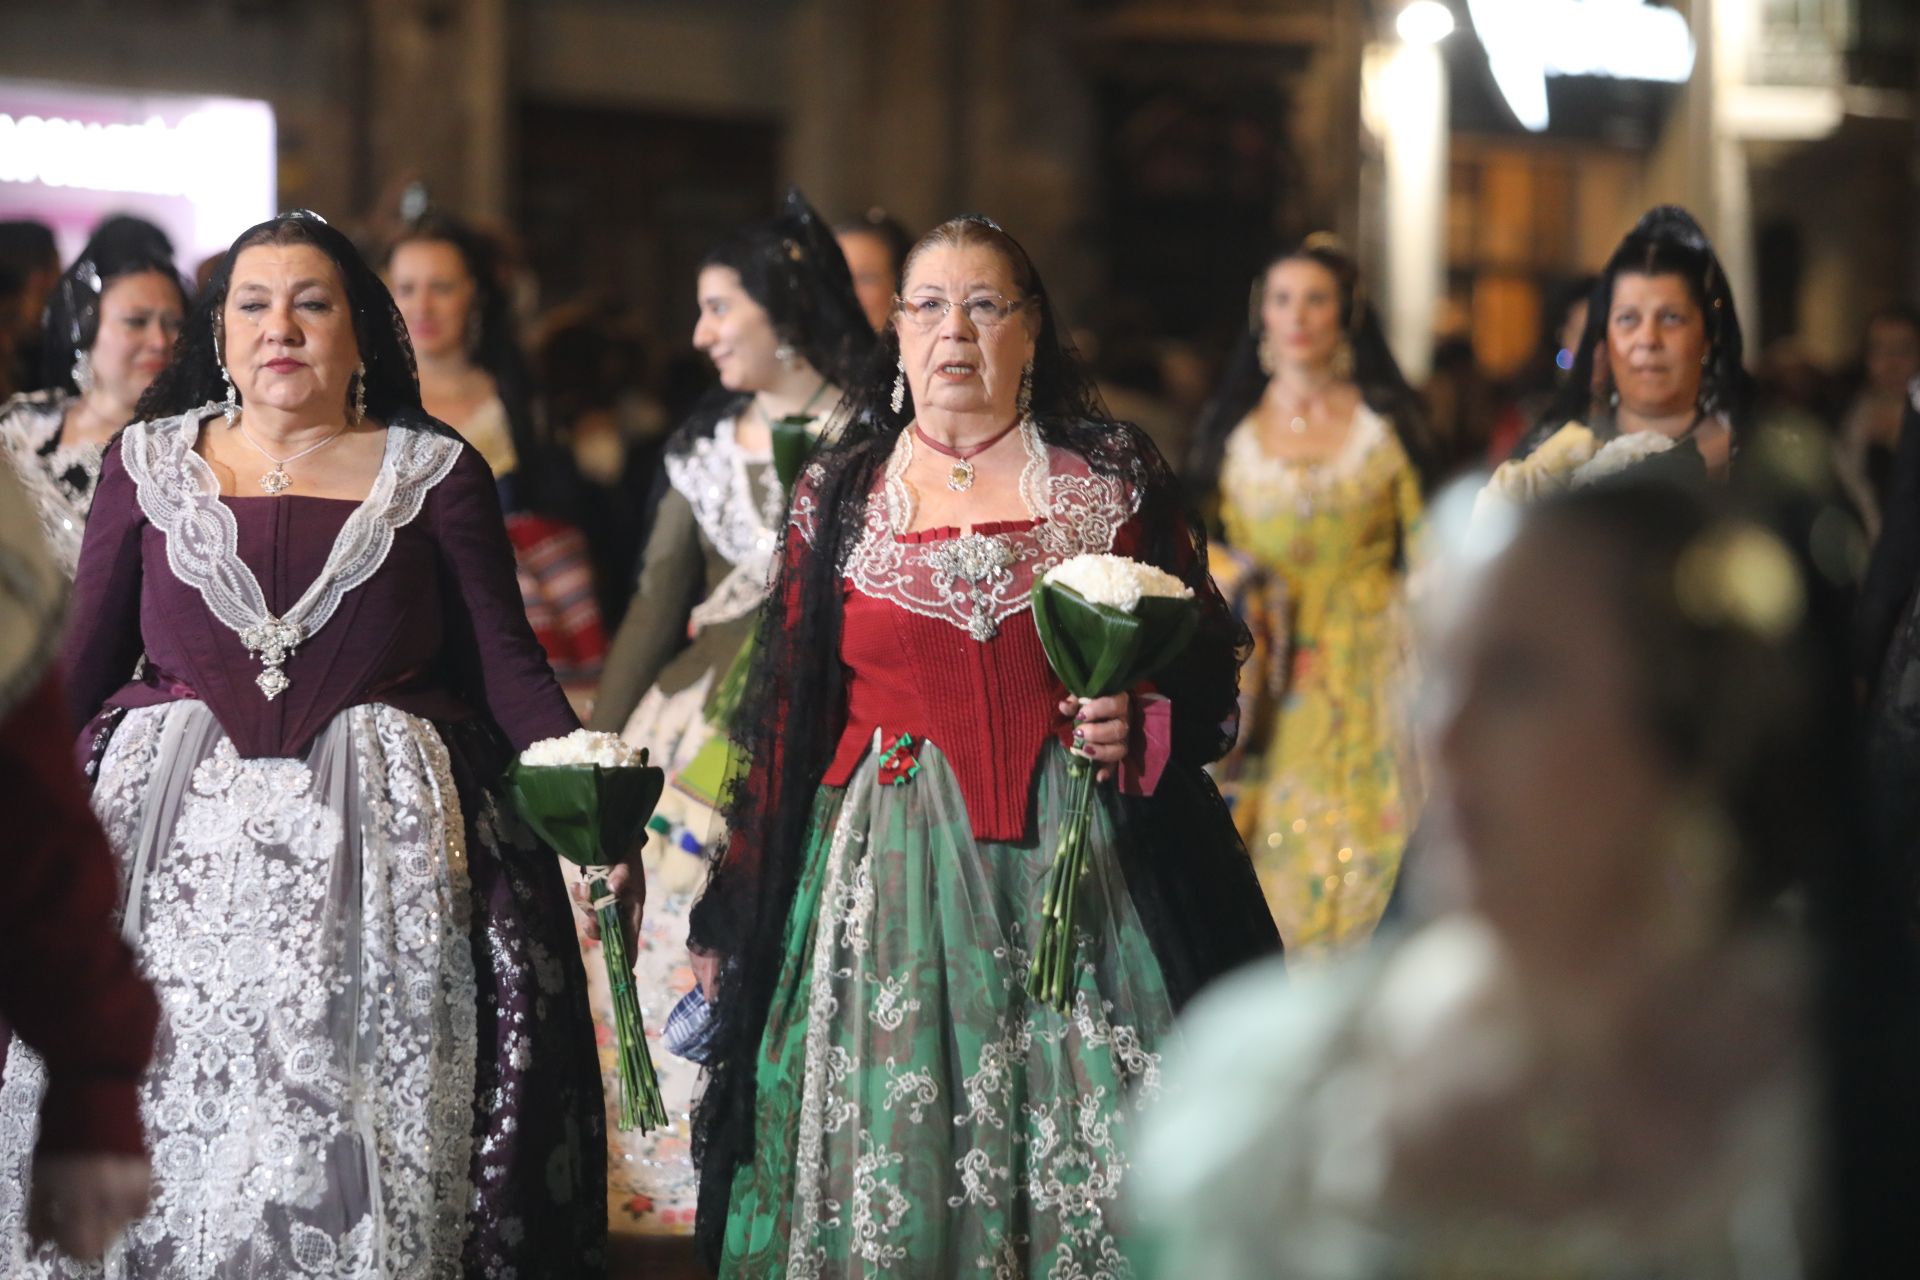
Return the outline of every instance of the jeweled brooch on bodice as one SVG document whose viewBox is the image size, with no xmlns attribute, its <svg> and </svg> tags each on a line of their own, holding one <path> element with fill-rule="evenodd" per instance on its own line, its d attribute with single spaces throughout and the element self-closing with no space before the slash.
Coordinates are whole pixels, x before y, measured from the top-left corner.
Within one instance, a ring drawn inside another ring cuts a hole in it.
<svg viewBox="0 0 1920 1280">
<path fill-rule="evenodd" d="M 990 583 L 1010 579 L 1012 567 L 1020 557 L 1003 538 L 969 532 L 928 551 L 926 562 L 939 575 L 968 583 L 971 599 L 971 614 L 966 628 L 975 640 L 986 641 L 997 633 L 997 625 L 993 616 L 994 599 L 992 593 L 981 589 Z"/>
<path fill-rule="evenodd" d="M 289 680 L 281 667 L 306 636 L 304 629 L 297 623 L 270 617 L 241 633 L 242 644 L 262 663 L 263 669 L 256 679 L 256 683 L 268 700 L 273 700 L 288 687 Z"/>
</svg>

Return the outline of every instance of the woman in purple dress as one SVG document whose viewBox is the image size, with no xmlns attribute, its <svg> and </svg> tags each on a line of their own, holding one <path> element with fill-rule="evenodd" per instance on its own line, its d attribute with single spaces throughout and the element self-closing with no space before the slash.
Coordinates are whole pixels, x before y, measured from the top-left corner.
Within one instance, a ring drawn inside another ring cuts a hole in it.
<svg viewBox="0 0 1920 1280">
<path fill-rule="evenodd" d="M 491 473 L 474 449 L 424 413 L 403 324 L 386 290 L 342 234 L 302 212 L 255 226 L 238 238 L 196 309 L 172 363 L 106 457 L 79 568 L 66 662 L 76 723 L 85 722 L 96 809 L 121 859 L 125 929 L 162 999 L 163 1021 L 141 1098 L 159 1185 L 151 1213 L 133 1226 L 108 1270 L 129 1277 L 555 1276 L 599 1273 L 604 1249 L 604 1148 L 599 1081 L 582 971 L 558 867 L 501 804 L 493 784 L 512 752 L 577 725 L 526 623 Z M 20 1209 L 41 1070 L 22 1052 L 0 1086 L 0 1273 L 65 1274 L 51 1257 L 22 1257 Z"/>
</svg>

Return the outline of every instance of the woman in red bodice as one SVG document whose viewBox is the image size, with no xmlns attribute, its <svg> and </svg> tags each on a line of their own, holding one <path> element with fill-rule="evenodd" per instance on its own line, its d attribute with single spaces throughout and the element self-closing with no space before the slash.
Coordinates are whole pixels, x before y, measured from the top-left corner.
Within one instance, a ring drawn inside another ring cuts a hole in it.
<svg viewBox="0 0 1920 1280">
<path fill-rule="evenodd" d="M 1102 1276 L 1120 1263 L 1112 1209 L 1126 1182 L 1125 1131 L 1158 1094 L 1160 1047 L 1180 1003 L 1210 976 L 1279 944 L 1233 826 L 1201 768 L 1231 743 L 1241 634 L 1220 601 L 1166 465 L 1138 430 L 1107 418 L 1061 337 L 1038 274 L 1019 245 L 993 222 L 970 216 L 936 227 L 908 256 L 894 313 L 844 431 L 799 484 L 740 731 L 753 763 L 729 805 L 729 841 L 693 919 L 692 940 L 717 996 L 716 1076 L 702 1105 L 702 1234 L 724 1275 L 834 1275 L 881 1266 L 934 1275 L 970 1259 L 1005 1275 L 1046 1275 L 1065 1264 Z M 1027 604 L 1033 581 L 1062 560 L 1093 551 L 1128 555 L 1176 573 L 1195 589 L 1205 619 L 1188 652 L 1149 689 L 1078 704 L 1050 670 Z M 1062 1016 L 1024 990 L 1049 866 L 1062 821 L 1071 751 L 1099 762 L 1107 786 L 1096 806 L 1071 1011 Z"/>
</svg>

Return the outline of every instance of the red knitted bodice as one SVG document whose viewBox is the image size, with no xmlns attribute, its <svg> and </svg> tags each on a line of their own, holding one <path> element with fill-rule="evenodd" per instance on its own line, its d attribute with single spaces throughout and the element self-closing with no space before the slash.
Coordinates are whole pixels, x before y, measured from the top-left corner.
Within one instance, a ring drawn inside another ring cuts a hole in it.
<svg viewBox="0 0 1920 1280">
<path fill-rule="evenodd" d="M 1134 497 L 1119 479 L 1093 474 L 1076 454 L 1046 446 L 1030 428 L 1022 429 L 1030 459 L 1020 486 L 1032 519 L 981 524 L 966 534 L 951 528 L 900 533 L 912 526 L 912 497 L 901 478 L 912 446 L 902 446 L 867 504 L 863 536 L 846 564 L 841 656 L 848 676 L 847 722 L 824 782 L 843 786 L 872 745 L 877 729 L 888 743 L 904 732 L 938 746 L 956 774 L 976 838 L 1009 841 L 1025 836 L 1034 769 L 1048 737 L 1070 729 L 1056 708 L 1066 692 L 1048 665 L 1027 601 L 1034 579 L 1063 560 L 1089 551 L 1128 554 L 1139 545 Z M 795 528 L 811 543 L 813 511 L 804 492 L 795 507 Z"/>
</svg>

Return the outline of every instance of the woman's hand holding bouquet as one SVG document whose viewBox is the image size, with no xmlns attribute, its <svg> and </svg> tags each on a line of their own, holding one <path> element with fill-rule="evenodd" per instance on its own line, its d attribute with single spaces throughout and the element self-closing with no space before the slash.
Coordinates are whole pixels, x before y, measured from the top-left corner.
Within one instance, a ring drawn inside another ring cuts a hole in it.
<svg viewBox="0 0 1920 1280">
<path fill-rule="evenodd" d="M 633 976 L 633 940 L 645 887 L 640 871 L 628 863 L 628 853 L 637 847 L 664 786 L 664 771 L 647 765 L 645 752 L 635 752 L 616 735 L 580 730 L 563 738 L 550 739 L 530 745 L 507 771 L 508 791 L 521 818 L 559 854 L 583 868 L 587 877 L 575 896 L 588 906 L 593 920 L 587 932 L 601 941 L 613 1006 L 621 1088 L 619 1123 L 621 1129 L 665 1127 L 667 1118 L 644 1037 Z M 629 918 L 622 920 L 622 901 L 632 902 Z"/>
<path fill-rule="evenodd" d="M 1043 902 L 1043 917 L 1028 983 L 1029 994 L 1063 1013 L 1071 1007 L 1076 946 L 1073 927 L 1079 881 L 1085 875 L 1096 761 L 1110 766 L 1098 774 L 1101 781 L 1126 754 L 1128 702 L 1125 690 L 1154 674 L 1181 653 L 1198 625 L 1198 612 L 1191 588 L 1158 568 L 1116 555 L 1081 555 L 1059 564 L 1035 583 L 1032 593 L 1033 616 L 1050 664 L 1073 698 L 1062 704 L 1063 715 L 1079 708 L 1068 807 Z"/>
</svg>

